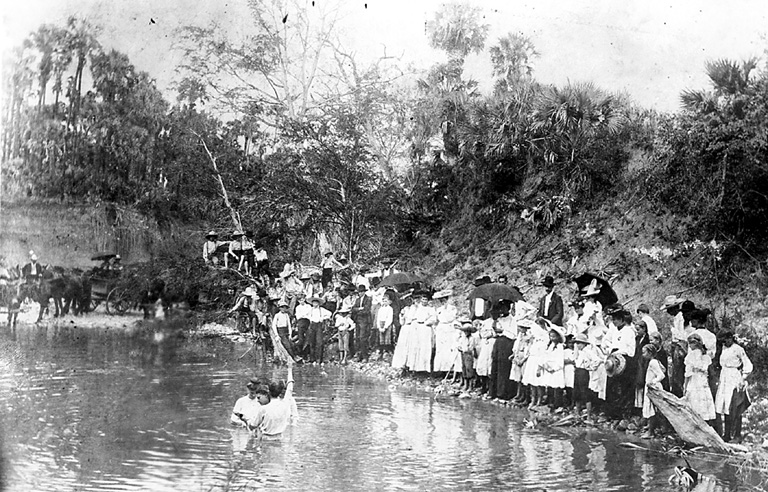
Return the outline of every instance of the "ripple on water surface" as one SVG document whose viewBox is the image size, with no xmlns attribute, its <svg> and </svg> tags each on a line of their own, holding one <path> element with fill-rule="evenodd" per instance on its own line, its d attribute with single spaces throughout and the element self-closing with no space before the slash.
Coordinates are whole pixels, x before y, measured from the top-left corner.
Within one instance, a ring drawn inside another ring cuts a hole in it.
<svg viewBox="0 0 768 492">
<path fill-rule="evenodd" d="M 297 366 L 296 389 L 300 418 L 279 441 L 255 442 L 247 431 L 228 425 L 229 413 L 249 377 L 282 378 L 285 370 L 264 364 L 258 351 L 240 360 L 248 345 L 219 340 L 182 340 L 159 343 L 151 336 L 136 332 L 42 328 L 33 327 L 0 333 L 3 371 L 0 375 L 0 403 L 4 446 L 9 465 L 9 490 L 67 490 L 88 491 L 145 490 L 445 490 L 449 491 L 484 490 L 664 490 L 674 462 L 664 456 L 622 449 L 615 436 L 586 433 L 577 429 L 525 429 L 523 413 L 482 403 L 400 391 L 337 367 Z M 738 483 L 730 466 L 712 467 L 722 490 L 737 490 Z M 694 466 L 711 464 L 694 460 Z"/>
</svg>

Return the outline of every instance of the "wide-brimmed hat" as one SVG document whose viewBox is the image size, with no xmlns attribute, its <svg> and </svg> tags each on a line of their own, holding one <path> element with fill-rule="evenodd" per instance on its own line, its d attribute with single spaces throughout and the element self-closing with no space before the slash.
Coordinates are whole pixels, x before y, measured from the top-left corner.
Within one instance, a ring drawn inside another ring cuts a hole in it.
<svg viewBox="0 0 768 492">
<path fill-rule="evenodd" d="M 430 298 L 429 291 L 422 289 L 418 289 L 420 290 L 415 290 L 412 294 L 413 298 L 423 297 Z"/>
<path fill-rule="evenodd" d="M 609 305 L 604 308 L 604 312 L 605 314 L 610 316 L 616 313 L 624 310 L 624 308 L 622 304 L 618 303 L 614 303 Z"/>
<path fill-rule="evenodd" d="M 519 319 L 521 320 L 517 320 L 517 324 L 518 328 L 530 329 L 535 326 L 535 324 L 532 320 L 526 319 Z"/>
<path fill-rule="evenodd" d="M 704 344 L 702 339 L 700 335 L 696 333 L 691 333 L 687 338 L 687 340 L 689 344 L 692 342 L 696 342 L 702 345 L 703 346 Z"/>
<path fill-rule="evenodd" d="M 39 260 L 38 259 L 37 255 L 34 253 L 33 252 L 30 256 L 30 260 L 35 261 Z"/>
<path fill-rule="evenodd" d="M 541 285 L 548 288 L 550 287 L 554 287 L 555 283 L 554 279 L 553 277 L 548 275 L 549 276 L 545 276 L 541 283 Z"/>
<path fill-rule="evenodd" d="M 360 292 L 364 292 L 368 290 L 366 286 L 363 284 L 359 284 L 357 287 L 357 291 Z"/>
<path fill-rule="evenodd" d="M 466 332 L 476 332 L 477 330 L 473 323 L 470 319 L 466 318 L 463 318 L 459 320 L 460 325 L 459 329 Z"/>
<path fill-rule="evenodd" d="M 277 306 L 280 308 L 284 307 L 288 307 L 290 306 L 288 302 L 284 300 L 282 300 L 278 302 Z"/>
<path fill-rule="evenodd" d="M 216 231 L 212 230 L 213 231 L 209 231 L 205 236 L 206 238 L 213 237 L 218 237 L 218 233 Z"/>
<path fill-rule="evenodd" d="M 329 250 L 324 252 L 324 256 L 334 255 L 333 251 Z"/>
<path fill-rule="evenodd" d="M 586 297 L 596 295 L 600 293 L 601 287 L 597 280 L 598 279 L 593 279 L 590 283 L 586 288 L 582 289 L 582 296 Z"/>
<path fill-rule="evenodd" d="M 319 279 L 321 278 L 321 274 L 317 272 L 314 272 L 309 276 L 313 279 Z"/>
<path fill-rule="evenodd" d="M 666 296 L 660 309 L 662 312 L 668 309 L 677 306 L 679 306 L 686 300 L 675 295 Z"/>
<path fill-rule="evenodd" d="M 233 230 L 232 236 L 235 237 L 243 236 L 244 235 L 242 231 L 236 230 L 234 232 Z"/>
<path fill-rule="evenodd" d="M 591 343 L 588 339 L 585 333 L 578 333 L 574 335 L 573 342 L 576 343 L 589 344 Z"/>
<path fill-rule="evenodd" d="M 560 335 L 562 341 L 566 340 L 565 339 L 565 332 L 564 328 L 560 326 L 550 322 L 547 328 L 551 331 L 554 331 Z"/>
<path fill-rule="evenodd" d="M 626 367 L 626 359 L 623 354 L 614 353 L 609 355 L 605 363 L 606 372 L 608 377 L 612 377 L 621 375 L 624 371 Z"/>
<path fill-rule="evenodd" d="M 341 314 L 347 314 L 351 312 L 351 307 L 347 306 L 342 306 L 337 312 Z"/>
<path fill-rule="evenodd" d="M 309 303 L 311 303 L 315 301 L 320 302 L 318 303 L 323 304 L 325 301 L 326 300 L 321 297 L 313 296 L 307 299 Z"/>
<path fill-rule="evenodd" d="M 261 384 L 260 380 L 256 378 L 251 378 L 247 384 L 246 383 L 246 387 L 250 389 L 254 389 L 258 388 Z"/>
<path fill-rule="evenodd" d="M 476 287 L 489 283 L 491 283 L 491 280 L 490 276 L 486 275 L 481 275 L 476 277 L 473 283 L 475 287 Z"/>
<path fill-rule="evenodd" d="M 301 280 L 307 280 L 311 279 L 311 277 L 309 273 L 304 272 L 304 273 L 301 274 L 299 278 Z"/>
<path fill-rule="evenodd" d="M 453 293 L 452 289 L 444 289 L 438 291 L 433 294 L 432 298 L 435 299 L 440 299 L 447 298 L 453 295 Z"/>
<path fill-rule="evenodd" d="M 243 295 L 252 297 L 257 295 L 257 292 L 253 287 L 249 286 L 243 291 Z"/>
</svg>

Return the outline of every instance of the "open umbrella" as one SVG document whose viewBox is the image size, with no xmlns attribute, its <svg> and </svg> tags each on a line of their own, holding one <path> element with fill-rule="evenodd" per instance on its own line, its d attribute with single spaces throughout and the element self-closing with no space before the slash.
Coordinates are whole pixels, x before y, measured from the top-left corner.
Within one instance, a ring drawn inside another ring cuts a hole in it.
<svg viewBox="0 0 768 492">
<path fill-rule="evenodd" d="M 597 301 L 604 307 L 606 307 L 617 302 L 618 301 L 618 297 L 608 282 L 601 278 L 593 274 L 587 272 L 577 277 L 575 277 L 571 280 L 576 283 L 580 292 L 587 288 L 594 279 L 600 288 L 600 292 L 595 296 Z"/>
<path fill-rule="evenodd" d="M 390 286 L 394 287 L 398 285 L 411 284 L 418 282 L 423 282 L 423 278 L 417 275 L 412 273 L 402 272 L 398 272 L 385 277 L 379 285 L 382 286 Z"/>
<path fill-rule="evenodd" d="M 90 259 L 93 261 L 103 261 L 108 260 L 117 256 L 115 253 L 109 252 L 98 252 Z"/>
<path fill-rule="evenodd" d="M 523 299 L 523 297 L 519 290 L 515 287 L 498 283 L 488 283 L 475 288 L 469 295 L 469 299 L 472 300 L 478 298 L 486 299 L 492 303 L 495 303 L 501 300 L 507 300 L 512 302 L 516 302 Z"/>
</svg>

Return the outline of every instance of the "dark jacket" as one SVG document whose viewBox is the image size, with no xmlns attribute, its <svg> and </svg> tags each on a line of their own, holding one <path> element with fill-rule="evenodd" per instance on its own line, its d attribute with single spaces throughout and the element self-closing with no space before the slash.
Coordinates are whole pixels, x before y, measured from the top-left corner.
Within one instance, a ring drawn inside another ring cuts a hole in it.
<svg viewBox="0 0 768 492">
<path fill-rule="evenodd" d="M 553 292 L 548 312 L 544 313 L 545 301 L 546 296 L 544 296 L 540 299 L 538 312 L 538 316 L 542 317 L 559 326 L 563 326 L 564 310 L 562 298 L 555 292 Z"/>
<path fill-rule="evenodd" d="M 371 317 L 372 301 L 371 296 L 366 295 L 362 296 L 358 296 L 352 308 L 351 317 L 358 324 L 361 322 L 371 324 Z"/>
</svg>

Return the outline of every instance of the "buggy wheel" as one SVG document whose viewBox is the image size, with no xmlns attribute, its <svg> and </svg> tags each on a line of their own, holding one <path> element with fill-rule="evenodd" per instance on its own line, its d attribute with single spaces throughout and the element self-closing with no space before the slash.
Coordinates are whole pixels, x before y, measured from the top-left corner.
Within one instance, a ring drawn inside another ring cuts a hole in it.
<svg viewBox="0 0 768 492">
<path fill-rule="evenodd" d="M 123 291 L 121 291 L 116 287 L 109 292 L 106 302 L 106 310 L 108 314 L 123 314 L 129 309 L 129 303 Z"/>
</svg>

